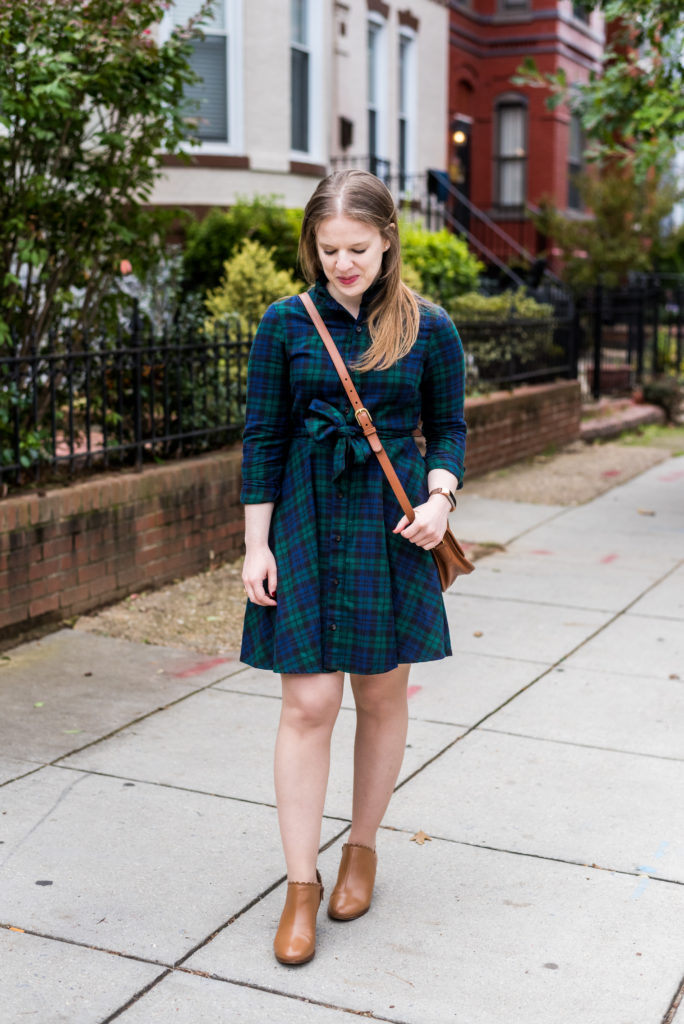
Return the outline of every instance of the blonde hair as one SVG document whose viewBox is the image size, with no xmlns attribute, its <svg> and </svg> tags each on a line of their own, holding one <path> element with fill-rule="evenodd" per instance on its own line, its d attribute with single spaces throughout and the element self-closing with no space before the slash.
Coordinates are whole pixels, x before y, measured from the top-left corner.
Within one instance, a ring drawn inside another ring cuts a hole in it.
<svg viewBox="0 0 684 1024">
<path fill-rule="evenodd" d="M 379 287 L 369 307 L 368 317 L 371 345 L 354 367 L 359 370 L 386 369 L 409 352 L 418 337 L 420 312 L 416 295 L 401 281 L 401 253 L 398 229 L 398 215 L 391 192 L 376 176 L 362 170 L 349 170 L 331 174 L 321 181 L 306 205 L 299 243 L 299 261 L 306 280 L 313 284 L 323 272 L 318 252 L 316 235 L 320 224 L 329 217 L 342 216 L 373 225 L 389 245 L 382 258 L 380 274 L 377 280 Z"/>
</svg>

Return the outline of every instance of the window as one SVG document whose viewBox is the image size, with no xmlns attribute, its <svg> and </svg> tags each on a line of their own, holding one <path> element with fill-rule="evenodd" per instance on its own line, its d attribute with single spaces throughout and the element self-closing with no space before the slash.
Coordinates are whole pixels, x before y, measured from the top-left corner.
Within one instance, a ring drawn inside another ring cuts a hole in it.
<svg viewBox="0 0 684 1024">
<path fill-rule="evenodd" d="M 373 18 L 368 21 L 367 31 L 368 85 L 368 138 L 369 170 L 382 178 L 389 172 L 389 163 L 383 155 L 386 126 L 385 61 L 385 26 L 383 21 Z"/>
<path fill-rule="evenodd" d="M 498 104 L 496 121 L 497 201 L 498 207 L 519 207 L 524 204 L 526 193 L 526 167 L 527 157 L 526 146 L 527 124 L 527 110 L 525 102 L 521 98 L 501 99 Z"/>
<path fill-rule="evenodd" d="M 193 40 L 190 64 L 201 80 L 191 86 L 186 86 L 185 95 L 189 102 L 189 115 L 198 119 L 196 134 L 204 144 L 235 148 L 241 145 L 240 111 L 237 102 L 239 94 L 239 68 L 240 0 L 216 0 L 211 19 L 203 24 L 204 38 Z M 171 23 L 182 25 L 198 14 L 202 5 L 201 0 L 176 0 L 161 31 L 170 31 Z"/>
<path fill-rule="evenodd" d="M 416 91 L 414 85 L 414 54 L 415 46 L 413 36 L 401 31 L 399 38 L 399 53 L 398 68 L 399 72 L 398 95 L 398 149 L 399 187 L 403 192 L 407 187 L 407 177 L 413 173 L 414 126 L 413 103 Z"/>
<path fill-rule="evenodd" d="M 226 24 L 226 0 L 219 0 L 215 7 L 211 20 L 204 25 L 204 38 L 194 40 L 192 44 L 191 66 L 201 80 L 185 89 L 186 98 L 191 101 L 191 112 L 199 118 L 197 134 L 201 140 L 227 142 L 230 137 L 229 101 L 228 80 L 230 55 L 228 30 Z M 201 3 L 197 0 L 177 0 L 174 19 L 180 25 L 199 12 Z"/>
<path fill-rule="evenodd" d="M 577 185 L 576 178 L 583 168 L 583 159 L 584 141 L 582 125 L 579 116 L 573 113 L 569 125 L 568 174 L 568 194 L 567 205 L 570 210 L 582 210 L 583 206 L 580 193 Z"/>
<path fill-rule="evenodd" d="M 589 18 L 590 12 L 589 8 L 582 3 L 573 3 L 572 8 L 573 17 L 577 20 L 587 23 L 589 22 Z"/>
<path fill-rule="evenodd" d="M 290 0 L 291 34 L 291 102 L 290 145 L 294 155 L 300 157 L 303 153 L 310 159 L 315 159 L 321 147 L 322 93 L 319 84 L 322 77 L 321 58 L 322 6 L 318 0 Z"/>
<path fill-rule="evenodd" d="M 516 12 L 525 11 L 530 7 L 529 0 L 500 0 L 500 7 L 503 12 Z"/>
<path fill-rule="evenodd" d="M 310 148 L 310 103 L 311 57 L 309 46 L 309 33 L 308 0 L 291 0 L 291 149 L 308 153 Z"/>
</svg>

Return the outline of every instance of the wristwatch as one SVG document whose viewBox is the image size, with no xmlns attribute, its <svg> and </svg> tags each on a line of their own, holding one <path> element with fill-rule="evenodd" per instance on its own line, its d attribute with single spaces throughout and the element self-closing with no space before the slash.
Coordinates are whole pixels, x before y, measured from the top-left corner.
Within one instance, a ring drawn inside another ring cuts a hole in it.
<svg viewBox="0 0 684 1024">
<path fill-rule="evenodd" d="M 449 500 L 452 510 L 456 509 L 457 503 L 456 498 L 452 491 L 451 491 L 446 488 L 437 487 L 430 490 L 429 495 L 430 496 L 436 493 L 442 494 Z"/>
</svg>

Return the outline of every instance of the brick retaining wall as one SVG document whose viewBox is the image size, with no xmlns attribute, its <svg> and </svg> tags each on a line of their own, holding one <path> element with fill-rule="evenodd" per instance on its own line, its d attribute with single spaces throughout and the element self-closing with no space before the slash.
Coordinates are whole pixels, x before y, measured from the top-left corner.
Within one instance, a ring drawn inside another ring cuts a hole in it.
<svg viewBox="0 0 684 1024">
<path fill-rule="evenodd" d="M 466 404 L 466 416 L 468 427 L 466 487 L 467 480 L 490 470 L 507 466 L 520 459 L 541 453 L 553 446 L 559 447 L 577 439 L 580 434 L 581 402 L 580 387 L 577 381 L 563 381 L 553 384 L 521 387 L 512 392 L 503 392 L 480 398 L 469 399 Z"/>
<path fill-rule="evenodd" d="M 140 589 L 158 586 L 237 557 L 242 549 L 242 509 L 239 503 L 241 445 L 227 450 L 135 473 L 106 474 L 40 494 L 24 494 L 0 500 L 0 638 L 88 611 Z M 468 400 L 468 478 L 579 437 L 580 391 L 577 382 L 563 382 Z"/>
<path fill-rule="evenodd" d="M 232 449 L 135 473 L 105 474 L 62 488 L 0 500 L 0 637 L 85 612 L 140 589 L 161 585 L 237 557 L 242 550 L 243 528 L 239 501 L 241 446 L 236 444 Z"/>
</svg>

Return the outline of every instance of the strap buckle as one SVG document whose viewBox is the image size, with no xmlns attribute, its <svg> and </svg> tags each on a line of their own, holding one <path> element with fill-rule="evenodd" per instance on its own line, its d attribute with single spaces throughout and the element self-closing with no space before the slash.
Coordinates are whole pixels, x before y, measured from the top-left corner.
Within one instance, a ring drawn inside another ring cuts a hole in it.
<svg viewBox="0 0 684 1024">
<path fill-rule="evenodd" d="M 361 409 L 355 410 L 354 414 L 357 422 L 361 426 L 359 422 L 359 415 L 362 413 L 366 413 L 371 424 L 373 423 L 372 417 L 368 410 L 364 407 L 359 408 Z"/>
</svg>

